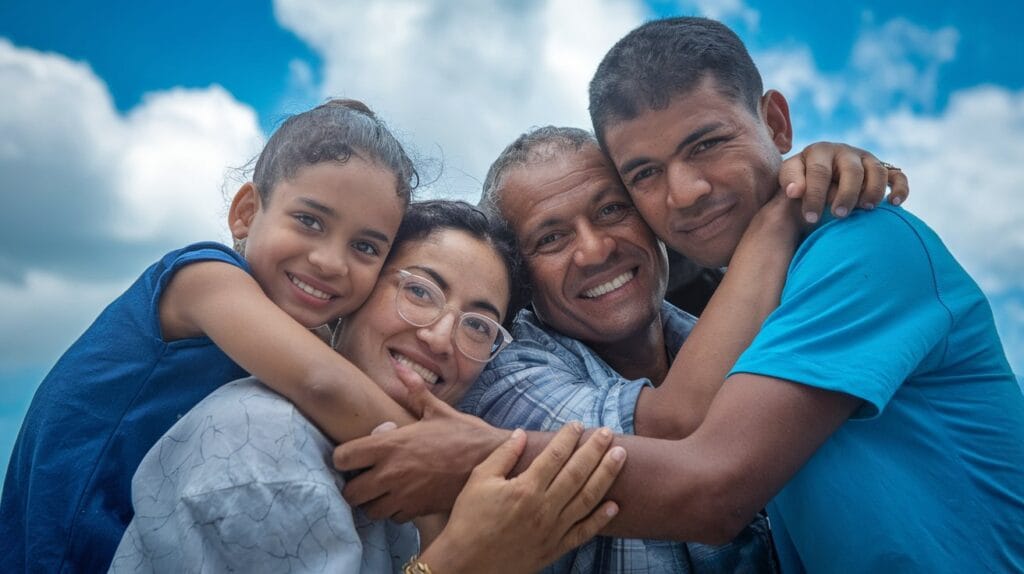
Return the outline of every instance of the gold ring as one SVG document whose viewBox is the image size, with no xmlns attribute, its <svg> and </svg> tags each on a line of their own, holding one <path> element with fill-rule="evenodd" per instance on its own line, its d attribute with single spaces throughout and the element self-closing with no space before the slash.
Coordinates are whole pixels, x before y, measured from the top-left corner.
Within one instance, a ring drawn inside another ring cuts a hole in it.
<svg viewBox="0 0 1024 574">
<path fill-rule="evenodd" d="M 894 165 L 887 162 L 883 161 L 880 160 L 880 164 L 885 168 L 888 170 L 895 171 L 899 172 L 902 171 L 900 168 Z"/>
</svg>

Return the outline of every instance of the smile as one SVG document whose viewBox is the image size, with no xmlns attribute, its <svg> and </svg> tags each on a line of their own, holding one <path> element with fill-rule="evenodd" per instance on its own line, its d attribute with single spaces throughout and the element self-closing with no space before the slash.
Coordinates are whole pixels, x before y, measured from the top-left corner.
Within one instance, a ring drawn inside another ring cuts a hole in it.
<svg viewBox="0 0 1024 574">
<path fill-rule="evenodd" d="M 432 385 L 438 384 L 441 380 L 438 374 L 430 370 L 409 358 L 393 350 L 391 353 L 392 358 L 397 362 L 407 367 L 420 376 L 428 383 Z"/>
<path fill-rule="evenodd" d="M 294 285 L 307 294 L 316 298 L 326 301 L 330 300 L 333 296 L 310 285 L 304 282 L 293 275 L 288 274 L 289 278 Z"/>
<path fill-rule="evenodd" d="M 583 298 L 595 298 L 611 292 L 621 287 L 632 280 L 635 276 L 635 270 L 630 270 L 623 273 L 609 281 L 582 292 Z"/>
<path fill-rule="evenodd" d="M 695 223 L 689 223 L 685 225 L 677 227 L 677 231 L 691 236 L 700 240 L 709 238 L 713 236 L 723 229 L 728 224 L 728 218 L 725 217 L 732 209 L 731 205 L 714 213 L 700 221 Z"/>
</svg>

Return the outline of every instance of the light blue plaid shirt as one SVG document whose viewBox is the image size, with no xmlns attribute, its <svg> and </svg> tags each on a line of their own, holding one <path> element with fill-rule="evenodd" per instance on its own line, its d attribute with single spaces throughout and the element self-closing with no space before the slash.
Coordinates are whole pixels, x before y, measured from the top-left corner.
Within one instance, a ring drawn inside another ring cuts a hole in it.
<svg viewBox="0 0 1024 574">
<path fill-rule="evenodd" d="M 479 416 L 494 426 L 553 432 L 569 421 L 579 420 L 587 427 L 607 426 L 619 434 L 634 434 L 634 413 L 641 388 L 653 385 L 649 379 L 624 379 L 585 344 L 550 330 L 528 309 L 517 316 L 513 329 L 514 341 L 490 363 L 459 405 L 463 411 Z M 638 573 L 773 572 L 767 523 L 760 515 L 733 542 L 720 547 L 668 541 L 598 537 L 561 558 L 544 572 L 551 573 Z M 697 319 L 664 301 L 661 311 L 667 350 L 672 360 Z"/>
</svg>

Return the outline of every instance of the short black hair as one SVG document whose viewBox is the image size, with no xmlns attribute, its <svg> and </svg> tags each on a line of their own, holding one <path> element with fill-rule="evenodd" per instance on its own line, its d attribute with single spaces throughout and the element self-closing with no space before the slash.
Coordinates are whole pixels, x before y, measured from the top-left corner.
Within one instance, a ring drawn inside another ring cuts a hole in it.
<svg viewBox="0 0 1024 574">
<path fill-rule="evenodd" d="M 733 31 L 718 21 L 697 17 L 678 17 L 647 22 L 618 41 L 604 57 L 589 85 L 589 109 L 597 140 L 605 146 L 604 133 L 612 123 L 634 119 L 646 110 L 659 110 L 667 108 L 673 98 L 697 88 L 706 76 L 714 76 L 718 88 L 725 96 L 745 104 L 755 115 L 763 89 L 762 78 L 742 41 Z"/>
</svg>

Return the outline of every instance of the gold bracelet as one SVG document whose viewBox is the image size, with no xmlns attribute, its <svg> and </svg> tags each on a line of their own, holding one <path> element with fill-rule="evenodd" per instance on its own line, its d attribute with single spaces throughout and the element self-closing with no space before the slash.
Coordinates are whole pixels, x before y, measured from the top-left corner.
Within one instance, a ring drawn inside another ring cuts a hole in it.
<svg viewBox="0 0 1024 574">
<path fill-rule="evenodd" d="M 419 560 L 419 554 L 414 554 L 404 566 L 402 572 L 404 574 L 433 574 L 431 568 L 425 563 Z"/>
</svg>

